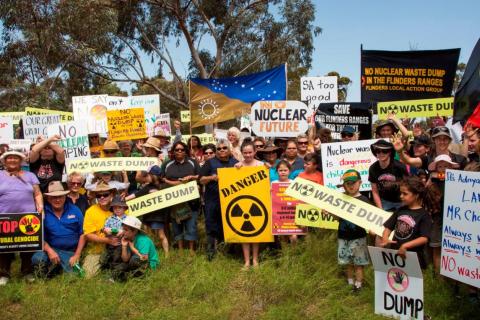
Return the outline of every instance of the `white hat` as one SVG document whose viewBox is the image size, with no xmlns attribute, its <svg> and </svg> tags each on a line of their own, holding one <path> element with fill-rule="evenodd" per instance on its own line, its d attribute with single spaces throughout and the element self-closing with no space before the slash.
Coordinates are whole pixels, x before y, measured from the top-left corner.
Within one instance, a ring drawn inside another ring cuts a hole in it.
<svg viewBox="0 0 480 320">
<path fill-rule="evenodd" d="M 125 225 L 131 227 L 140 231 L 144 231 L 142 229 L 142 222 L 136 217 L 127 215 L 123 221 L 121 223 Z"/>
<path fill-rule="evenodd" d="M 20 157 L 22 160 L 22 161 L 26 159 L 26 155 L 21 152 L 15 151 L 11 150 L 13 151 L 7 151 L 2 154 L 0 158 L 0 160 L 4 161 L 6 157 L 12 155 Z"/>
<path fill-rule="evenodd" d="M 461 166 L 457 163 L 453 162 L 450 156 L 445 154 L 443 154 L 436 157 L 435 157 L 434 161 L 429 164 L 428 169 L 430 171 L 435 171 L 438 163 L 442 161 L 445 162 L 450 163 L 448 164 L 452 165 L 452 168 L 458 168 Z"/>
</svg>

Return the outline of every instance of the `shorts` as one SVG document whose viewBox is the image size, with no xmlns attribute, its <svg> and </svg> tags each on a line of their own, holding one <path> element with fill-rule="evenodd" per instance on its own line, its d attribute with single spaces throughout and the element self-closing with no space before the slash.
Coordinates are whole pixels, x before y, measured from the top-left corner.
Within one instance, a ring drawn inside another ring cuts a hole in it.
<svg viewBox="0 0 480 320">
<path fill-rule="evenodd" d="M 361 238 L 352 240 L 338 239 L 338 265 L 349 265 L 364 266 L 369 264 L 369 259 L 367 245 L 367 241 L 366 237 Z"/>
<path fill-rule="evenodd" d="M 197 241 L 198 239 L 197 225 L 198 213 L 197 211 L 192 211 L 189 219 L 184 220 L 180 223 L 176 223 L 175 218 L 172 222 L 172 224 L 174 235 L 175 241 L 183 240 L 190 241 Z"/>
<path fill-rule="evenodd" d="M 148 226 L 153 230 L 161 230 L 165 229 L 165 223 L 161 222 L 157 222 L 155 221 L 153 222 L 147 223 Z"/>
<path fill-rule="evenodd" d="M 442 241 L 442 220 L 440 214 L 436 214 L 431 216 L 433 221 L 429 240 L 429 247 L 435 248 L 440 247 L 441 247 Z"/>
</svg>

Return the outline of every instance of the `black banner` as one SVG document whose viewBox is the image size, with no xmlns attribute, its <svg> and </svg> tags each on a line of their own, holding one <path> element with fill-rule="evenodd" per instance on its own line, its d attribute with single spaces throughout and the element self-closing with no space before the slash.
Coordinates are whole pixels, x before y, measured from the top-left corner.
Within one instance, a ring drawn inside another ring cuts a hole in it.
<svg viewBox="0 0 480 320">
<path fill-rule="evenodd" d="M 374 102 L 408 100 L 448 97 L 452 95 L 452 89 L 458 61 L 460 49 L 450 49 L 446 50 L 412 51 L 389 51 L 361 50 L 361 102 Z"/>
<path fill-rule="evenodd" d="M 359 138 L 360 140 L 371 139 L 372 135 L 372 114 L 371 110 L 372 106 L 370 103 L 347 103 L 321 103 L 315 113 L 315 123 L 317 127 L 326 127 L 332 131 L 332 137 L 335 139 L 341 139 L 340 133 L 344 127 L 348 125 L 353 127 L 356 131 L 360 133 Z"/>
<path fill-rule="evenodd" d="M 43 249 L 43 226 L 41 214 L 35 213 L 24 213 L 20 214 L 12 213 L 2 213 L 0 216 L 0 253 L 13 252 L 22 252 L 39 251 Z"/>
</svg>

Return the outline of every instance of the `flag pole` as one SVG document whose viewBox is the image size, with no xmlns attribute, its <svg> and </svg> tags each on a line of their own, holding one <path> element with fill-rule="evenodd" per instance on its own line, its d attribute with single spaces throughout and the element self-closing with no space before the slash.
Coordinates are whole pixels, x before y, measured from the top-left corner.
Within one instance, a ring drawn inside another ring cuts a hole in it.
<svg viewBox="0 0 480 320">
<path fill-rule="evenodd" d="M 285 96 L 287 101 L 288 99 L 288 68 L 287 66 L 288 62 L 286 62 L 285 65 L 285 72 L 286 88 L 286 94 Z"/>
</svg>

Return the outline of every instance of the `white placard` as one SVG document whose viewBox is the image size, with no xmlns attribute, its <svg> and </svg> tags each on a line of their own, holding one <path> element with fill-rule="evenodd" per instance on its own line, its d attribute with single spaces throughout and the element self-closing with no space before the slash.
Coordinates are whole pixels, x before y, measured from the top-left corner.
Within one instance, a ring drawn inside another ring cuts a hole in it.
<svg viewBox="0 0 480 320">
<path fill-rule="evenodd" d="M 170 114 L 168 113 L 164 113 L 156 116 L 156 119 L 154 127 L 154 135 L 156 135 L 156 130 L 161 129 L 168 135 L 172 135 L 171 129 Z"/>
<path fill-rule="evenodd" d="M 72 96 L 72 105 L 74 117 L 75 121 L 83 120 L 87 122 L 88 133 L 103 133 L 103 134 L 107 133 L 106 111 L 109 110 L 108 101 L 108 95 L 91 95 L 87 96 Z M 112 106 L 110 109 L 114 109 Z"/>
<path fill-rule="evenodd" d="M 301 77 L 301 100 L 306 102 L 309 107 L 313 110 L 317 110 L 319 103 L 338 102 L 338 91 L 337 76 L 325 76 L 323 77 Z"/>
<path fill-rule="evenodd" d="M 406 252 L 406 260 L 397 255 L 397 250 L 387 249 L 369 246 L 368 248 L 375 272 L 375 313 L 383 315 L 392 316 L 399 319 L 424 319 L 423 278 L 417 254 L 414 252 Z"/>
<path fill-rule="evenodd" d="M 441 274 L 464 283 L 480 288 L 480 172 L 474 172 L 454 170 L 446 170 L 446 177 L 444 199 L 443 226 L 441 261 Z"/>
<path fill-rule="evenodd" d="M 145 95 L 133 96 L 129 97 L 129 108 L 144 108 L 145 114 L 145 119 L 147 127 L 147 132 L 149 136 L 153 135 L 154 126 L 155 124 L 156 118 L 160 113 L 160 97 L 157 93 L 153 95 Z"/>
<path fill-rule="evenodd" d="M 0 117 L 0 143 L 7 143 L 12 140 L 14 136 L 13 133 L 13 121 L 11 117 Z"/>
<path fill-rule="evenodd" d="M 34 141 L 36 140 L 37 136 L 41 135 L 45 137 L 49 137 L 48 136 L 47 128 L 51 125 L 60 123 L 60 115 L 37 115 L 33 116 L 23 116 L 23 124 L 24 138 Z"/>
<path fill-rule="evenodd" d="M 361 191 L 367 191 L 371 190 L 371 185 L 368 179 L 369 171 L 369 167 L 377 160 L 371 151 L 370 146 L 378 140 L 376 139 L 369 140 L 364 140 L 321 144 L 322 166 L 324 181 L 324 185 L 330 188 L 339 190 L 343 192 L 343 188 L 337 188 L 337 185 L 341 183 L 341 178 L 344 172 L 349 169 L 354 169 L 358 171 L 362 178 Z"/>
<path fill-rule="evenodd" d="M 67 122 L 61 123 L 54 125 L 48 127 L 48 135 L 51 136 L 58 134 L 61 139 L 58 143 L 64 150 L 66 160 L 77 159 L 89 159 L 90 155 L 88 135 L 86 121 L 73 121 L 71 122 Z"/>
</svg>

